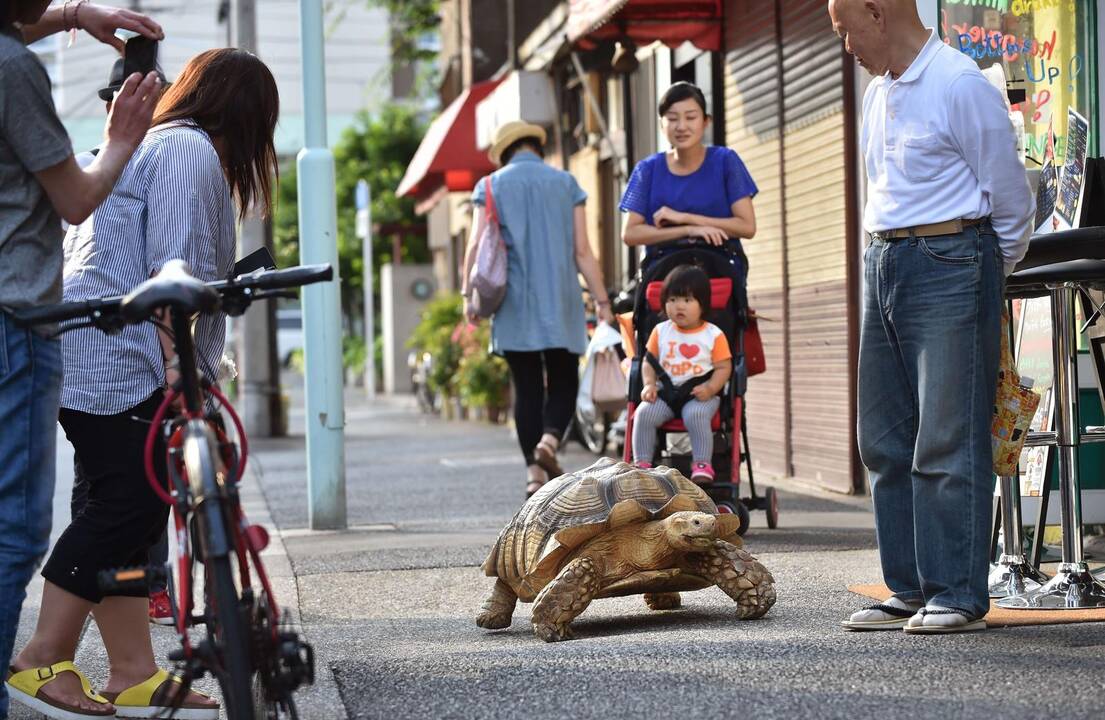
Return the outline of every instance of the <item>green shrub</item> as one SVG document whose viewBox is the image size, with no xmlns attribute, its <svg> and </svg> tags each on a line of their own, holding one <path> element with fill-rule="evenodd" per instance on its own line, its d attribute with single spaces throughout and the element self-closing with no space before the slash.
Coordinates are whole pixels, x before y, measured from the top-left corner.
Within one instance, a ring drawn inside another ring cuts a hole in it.
<svg viewBox="0 0 1105 720">
<path fill-rule="evenodd" d="M 455 378 L 455 385 L 458 389 L 462 403 L 468 408 L 501 408 L 507 404 L 510 379 L 509 368 L 504 359 L 490 353 L 490 329 L 486 323 L 478 326 L 470 326 L 463 331 L 460 338 L 461 356 Z"/>
<path fill-rule="evenodd" d="M 347 370 L 351 370 L 358 374 L 363 374 L 365 369 L 365 365 L 367 358 L 367 348 L 364 339 L 360 337 L 347 335 L 343 339 L 343 367 Z"/>
</svg>

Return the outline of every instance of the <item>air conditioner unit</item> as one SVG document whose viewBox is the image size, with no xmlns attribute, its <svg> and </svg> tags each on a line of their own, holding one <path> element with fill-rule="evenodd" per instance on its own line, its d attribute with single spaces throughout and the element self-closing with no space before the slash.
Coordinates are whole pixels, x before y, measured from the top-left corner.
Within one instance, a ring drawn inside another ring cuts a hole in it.
<svg viewBox="0 0 1105 720">
<path fill-rule="evenodd" d="M 506 77 L 503 82 L 476 106 L 476 122 L 477 144 L 480 149 L 488 148 L 491 144 L 495 130 L 502 124 L 510 121 L 521 120 L 549 128 L 554 125 L 556 118 L 556 106 L 552 78 L 544 72 L 516 71 Z"/>
</svg>

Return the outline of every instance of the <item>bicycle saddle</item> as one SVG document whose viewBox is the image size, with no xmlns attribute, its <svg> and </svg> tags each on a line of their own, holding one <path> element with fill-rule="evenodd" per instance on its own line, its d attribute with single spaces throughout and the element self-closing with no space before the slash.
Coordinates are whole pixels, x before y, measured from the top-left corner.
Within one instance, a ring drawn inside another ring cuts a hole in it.
<svg viewBox="0 0 1105 720">
<path fill-rule="evenodd" d="M 1049 294 L 1048 284 L 1075 282 L 1092 287 L 1105 286 L 1105 227 L 1090 227 L 1034 236 L 1030 240 L 1026 256 L 1017 266 L 1013 274 L 1007 279 L 1006 292 L 1007 297 L 1036 297 Z"/>
<path fill-rule="evenodd" d="M 165 307 L 188 314 L 213 312 L 219 309 L 221 298 L 216 291 L 191 275 L 189 265 L 182 260 L 172 260 L 166 263 L 159 274 L 140 284 L 124 297 L 120 305 L 120 312 L 127 321 L 133 323 L 142 321 L 152 315 L 154 311 Z"/>
</svg>

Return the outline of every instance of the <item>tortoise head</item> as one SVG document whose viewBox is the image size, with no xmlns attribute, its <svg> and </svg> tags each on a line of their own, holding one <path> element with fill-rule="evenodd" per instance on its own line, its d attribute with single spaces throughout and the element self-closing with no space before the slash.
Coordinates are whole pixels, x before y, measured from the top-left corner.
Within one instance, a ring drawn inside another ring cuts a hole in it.
<svg viewBox="0 0 1105 720">
<path fill-rule="evenodd" d="M 718 527 L 714 515 L 700 512 L 681 511 L 673 514 L 664 519 L 662 523 L 668 542 L 674 549 L 693 552 L 707 550 L 718 537 Z"/>
</svg>

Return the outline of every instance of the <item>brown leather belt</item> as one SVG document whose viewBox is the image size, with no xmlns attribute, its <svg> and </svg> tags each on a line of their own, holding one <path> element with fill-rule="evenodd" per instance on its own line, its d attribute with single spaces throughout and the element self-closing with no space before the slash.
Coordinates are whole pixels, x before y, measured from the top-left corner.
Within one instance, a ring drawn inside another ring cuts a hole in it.
<svg viewBox="0 0 1105 720">
<path fill-rule="evenodd" d="M 989 218 L 971 218 L 969 219 L 956 219 L 938 223 L 921 225 L 908 228 L 902 228 L 868 233 L 872 239 L 887 240 L 904 238 L 912 236 L 937 236 L 958 234 L 965 228 L 979 225 Z"/>
</svg>

